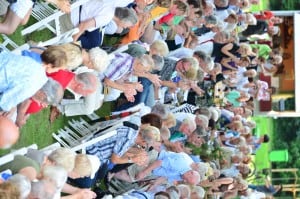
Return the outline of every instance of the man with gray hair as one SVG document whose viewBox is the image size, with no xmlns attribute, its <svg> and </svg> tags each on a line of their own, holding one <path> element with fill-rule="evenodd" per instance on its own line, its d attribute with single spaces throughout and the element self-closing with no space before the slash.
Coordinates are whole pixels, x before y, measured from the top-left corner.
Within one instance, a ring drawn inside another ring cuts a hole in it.
<svg viewBox="0 0 300 199">
<path fill-rule="evenodd" d="M 39 180 L 41 181 L 32 182 L 31 185 L 31 191 L 28 197 L 28 199 L 37 199 L 35 198 L 42 199 L 53 199 L 54 195 L 56 191 L 56 187 L 54 182 L 52 182 L 49 180 Z"/>
<path fill-rule="evenodd" d="M 19 104 L 17 107 L 16 124 L 20 127 L 22 127 L 26 122 L 26 121 L 30 114 L 35 113 L 41 110 L 49 105 L 58 105 L 61 100 L 63 96 L 63 89 L 61 85 L 56 81 L 50 78 L 48 78 L 48 80 L 45 85 L 30 98 Z"/>
<path fill-rule="evenodd" d="M 121 33 L 125 30 L 124 29 L 134 26 L 137 23 L 138 19 L 138 18 L 134 10 L 126 7 L 118 7 L 115 9 L 115 13 L 114 16 L 112 20 L 106 27 L 105 30 L 105 34 L 112 35 L 116 33 Z"/>
<path fill-rule="evenodd" d="M 31 191 L 31 184 L 29 179 L 23 175 L 19 174 L 16 174 L 11 177 L 10 177 L 8 181 L 14 184 L 20 191 L 20 199 L 26 199 Z"/>
</svg>

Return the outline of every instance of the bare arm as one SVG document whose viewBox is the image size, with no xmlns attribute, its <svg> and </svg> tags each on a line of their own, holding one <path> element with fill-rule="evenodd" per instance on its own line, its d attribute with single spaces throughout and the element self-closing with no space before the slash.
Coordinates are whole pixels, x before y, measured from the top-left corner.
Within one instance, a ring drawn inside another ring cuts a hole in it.
<svg viewBox="0 0 300 199">
<path fill-rule="evenodd" d="M 94 18 L 93 18 L 91 19 L 90 19 L 80 22 L 77 28 L 79 29 L 79 32 L 73 36 L 73 40 L 76 41 L 77 41 L 80 36 L 87 30 L 91 28 L 97 27 L 96 26 L 96 22 Z"/>
<path fill-rule="evenodd" d="M 31 101 L 32 100 L 28 99 L 18 105 L 17 108 L 17 115 L 16 124 L 20 127 L 22 127 L 26 122 L 26 112 L 29 107 L 31 103 Z"/>
</svg>

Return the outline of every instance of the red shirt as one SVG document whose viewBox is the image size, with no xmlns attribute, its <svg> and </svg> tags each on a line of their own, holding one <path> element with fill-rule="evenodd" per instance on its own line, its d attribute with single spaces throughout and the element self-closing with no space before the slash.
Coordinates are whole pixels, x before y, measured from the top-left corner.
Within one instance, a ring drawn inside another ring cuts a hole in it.
<svg viewBox="0 0 300 199">
<path fill-rule="evenodd" d="M 63 89 L 67 89 L 66 88 L 72 79 L 74 78 L 75 74 L 72 72 L 65 70 L 59 70 L 59 71 L 52 73 L 47 73 L 47 76 L 55 80 L 59 83 L 60 83 L 63 88 Z M 26 114 L 31 114 L 36 113 L 43 109 L 45 107 L 43 107 L 33 100 L 31 98 L 31 103 L 28 108 L 26 112 Z"/>
<path fill-rule="evenodd" d="M 274 15 L 273 12 L 269 11 L 263 11 L 263 14 L 254 14 L 255 18 L 258 20 L 267 20 L 271 19 Z"/>
</svg>

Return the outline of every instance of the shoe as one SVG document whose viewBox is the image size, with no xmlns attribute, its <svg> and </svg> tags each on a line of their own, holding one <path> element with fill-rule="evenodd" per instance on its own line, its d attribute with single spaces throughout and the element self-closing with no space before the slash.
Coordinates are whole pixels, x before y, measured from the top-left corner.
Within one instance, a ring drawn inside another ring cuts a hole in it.
<svg viewBox="0 0 300 199">
<path fill-rule="evenodd" d="M 50 123 L 52 123 L 57 119 L 60 114 L 60 112 L 56 107 L 52 106 L 50 108 L 50 116 L 49 117 Z"/>
</svg>

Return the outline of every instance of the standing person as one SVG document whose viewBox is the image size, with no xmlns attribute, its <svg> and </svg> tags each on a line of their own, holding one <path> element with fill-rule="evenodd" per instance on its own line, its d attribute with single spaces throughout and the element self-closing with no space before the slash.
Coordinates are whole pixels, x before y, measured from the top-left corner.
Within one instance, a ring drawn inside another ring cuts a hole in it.
<svg viewBox="0 0 300 199">
<path fill-rule="evenodd" d="M 30 0 L 9 0 L 7 1 L 11 3 L 10 4 L 5 15 L 4 20 L 0 25 L 0 33 L 9 34 L 7 35 L 13 34 L 19 25 L 25 25 L 28 21 L 30 17 L 34 3 L 36 1 Z M 69 13 L 70 11 L 70 4 L 68 0 L 46 0 L 46 1 L 55 5 L 61 10 L 64 12 Z"/>
</svg>

